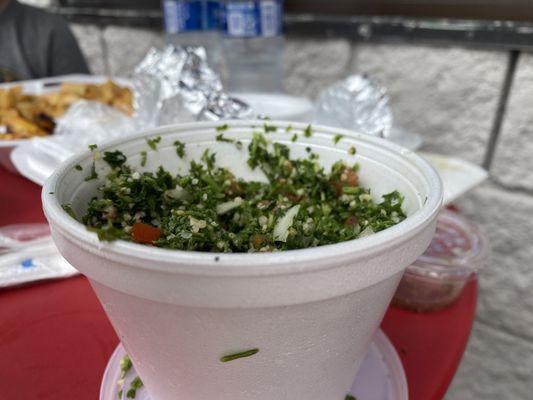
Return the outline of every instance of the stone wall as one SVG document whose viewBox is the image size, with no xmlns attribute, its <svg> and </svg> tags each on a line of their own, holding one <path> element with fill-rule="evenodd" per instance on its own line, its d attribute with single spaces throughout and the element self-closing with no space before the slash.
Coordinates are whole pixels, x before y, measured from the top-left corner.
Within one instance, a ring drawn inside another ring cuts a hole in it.
<svg viewBox="0 0 533 400">
<path fill-rule="evenodd" d="M 471 400 L 531 399 L 533 391 L 533 251 L 533 115 L 529 108 L 533 102 L 533 56 L 526 55 L 521 58 L 492 172 L 492 180 L 460 199 L 458 205 L 465 215 L 480 226 L 489 237 L 492 247 L 487 264 L 480 277 L 480 296 L 476 324 L 462 364 L 447 396 L 448 400 Z M 320 88 L 353 72 L 367 72 L 378 78 L 389 88 L 395 117 L 403 127 L 422 133 L 426 150 L 459 156 L 480 164 L 484 153 L 506 65 L 506 54 L 496 52 L 415 45 L 365 44 L 355 45 L 346 40 L 336 39 L 315 40 L 307 39 L 289 39 L 286 48 L 286 89 L 296 95 L 315 96 Z M 126 28 L 111 27 L 103 30 L 94 26 L 73 25 L 73 29 L 88 59 L 93 73 L 119 75 L 127 74 L 151 46 L 162 44 L 161 36 L 155 32 Z"/>
</svg>

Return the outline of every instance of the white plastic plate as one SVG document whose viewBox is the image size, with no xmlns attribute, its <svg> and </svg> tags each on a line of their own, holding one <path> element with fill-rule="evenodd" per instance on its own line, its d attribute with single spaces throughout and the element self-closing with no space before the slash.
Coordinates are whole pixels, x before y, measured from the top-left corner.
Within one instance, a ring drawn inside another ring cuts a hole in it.
<svg viewBox="0 0 533 400">
<path fill-rule="evenodd" d="M 400 359 L 394 347 L 384 333 L 380 330 L 376 334 L 365 359 L 360 368 L 350 393 L 360 400 L 408 400 L 408 388 L 405 373 Z M 132 379 L 137 375 L 134 367 L 126 374 L 124 390 L 122 399 L 118 395 L 120 388 L 117 383 L 120 375 L 120 369 L 119 364 L 121 359 L 126 353 L 123 347 L 120 343 L 110 358 L 103 376 L 100 392 L 100 400 L 109 400 L 126 399 L 125 394 Z M 136 391 L 136 400 L 158 400 L 151 398 L 145 387 Z M 343 399 L 330 399 L 334 400 L 345 400 Z"/>
</svg>

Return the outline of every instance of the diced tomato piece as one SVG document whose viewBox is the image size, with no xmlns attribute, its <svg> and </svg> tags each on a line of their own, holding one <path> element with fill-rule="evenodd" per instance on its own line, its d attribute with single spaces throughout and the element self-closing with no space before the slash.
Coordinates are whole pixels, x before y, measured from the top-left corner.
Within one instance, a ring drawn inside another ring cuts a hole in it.
<svg viewBox="0 0 533 400">
<path fill-rule="evenodd" d="M 254 234 L 251 238 L 252 244 L 256 249 L 260 248 L 263 243 L 265 239 L 264 235 L 258 234 Z"/>
<path fill-rule="evenodd" d="M 358 185 L 358 176 L 357 172 L 352 169 L 347 168 L 341 175 L 341 182 L 345 185 L 351 187 L 359 186 Z"/>
<path fill-rule="evenodd" d="M 161 229 L 144 223 L 135 223 L 132 228 L 131 235 L 133 241 L 138 243 L 145 244 L 152 244 L 161 237 Z"/>
<path fill-rule="evenodd" d="M 349 226 L 354 226 L 358 221 L 357 217 L 355 216 L 351 216 L 345 220 L 344 225 Z"/>
</svg>

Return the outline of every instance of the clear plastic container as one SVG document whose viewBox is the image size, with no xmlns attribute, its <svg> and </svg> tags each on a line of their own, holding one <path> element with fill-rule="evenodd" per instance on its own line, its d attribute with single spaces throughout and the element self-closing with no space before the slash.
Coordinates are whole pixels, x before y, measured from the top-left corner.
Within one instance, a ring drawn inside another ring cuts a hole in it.
<svg viewBox="0 0 533 400">
<path fill-rule="evenodd" d="M 443 210 L 439 216 L 435 236 L 426 252 L 407 268 L 393 299 L 393 304 L 401 307 L 420 312 L 440 310 L 450 305 L 458 298 L 468 281 L 475 278 L 476 274 L 483 265 L 487 249 L 487 243 L 485 238 L 475 226 L 456 213 L 448 210 Z"/>
</svg>

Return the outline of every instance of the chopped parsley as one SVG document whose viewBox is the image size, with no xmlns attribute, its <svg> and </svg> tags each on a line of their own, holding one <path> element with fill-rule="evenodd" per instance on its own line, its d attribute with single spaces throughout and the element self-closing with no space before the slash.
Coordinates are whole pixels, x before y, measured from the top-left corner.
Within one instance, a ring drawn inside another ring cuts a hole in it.
<svg viewBox="0 0 533 400">
<path fill-rule="evenodd" d="M 74 168 L 79 171 L 81 171 L 84 169 L 80 166 L 82 165 L 77 164 Z"/>
<path fill-rule="evenodd" d="M 269 125 L 265 123 L 264 126 L 264 131 L 265 133 L 276 132 L 278 128 L 277 127 L 273 125 Z"/>
<path fill-rule="evenodd" d="M 130 389 L 126 392 L 126 397 L 128 398 L 135 399 L 137 390 L 143 386 L 143 383 L 139 376 L 136 376 L 132 381 L 130 385 Z"/>
<path fill-rule="evenodd" d="M 157 152 L 157 145 L 161 140 L 161 136 L 157 136 L 153 138 L 147 138 L 146 141 L 148 145 L 152 150 L 156 150 Z"/>
<path fill-rule="evenodd" d="M 132 363 L 131 360 L 128 355 L 125 355 L 120 361 L 119 365 L 121 370 L 120 379 L 123 379 L 132 367 Z"/>
<path fill-rule="evenodd" d="M 313 132 L 312 133 L 312 129 L 311 125 L 308 125 L 304 131 L 304 136 L 307 138 L 311 137 Z"/>
<path fill-rule="evenodd" d="M 71 205 L 69 204 L 63 204 L 62 207 L 72 218 L 76 219 L 76 216 L 73 210 Z M 51 194 L 53 193 L 52 191 Z"/>
<path fill-rule="evenodd" d="M 147 160 L 147 152 L 145 151 L 141 151 L 140 154 L 141 159 L 140 164 L 143 168 L 146 164 Z"/>
<path fill-rule="evenodd" d="M 279 143 L 270 143 L 262 133 L 255 132 L 248 148 L 248 165 L 263 172 L 267 182 L 239 180 L 229 169 L 217 165 L 216 154 L 206 150 L 200 159 L 191 162 L 188 173 L 174 175 L 160 166 L 155 172 L 139 172 L 125 162 L 125 157 L 113 152 L 112 170 L 108 175 L 105 183 L 99 187 L 97 196 L 90 200 L 83 222 L 103 240 L 121 239 L 171 249 L 212 252 L 268 252 L 321 246 L 359 238 L 395 225 L 406 217 L 402 209 L 403 197 L 396 191 L 382 196 L 381 202 L 375 201 L 369 189 L 359 186 L 358 167 L 339 160 L 327 171 L 316 162 L 317 155 L 311 152 L 307 158 L 291 159 L 289 146 Z"/>
<path fill-rule="evenodd" d="M 291 138 L 291 140 L 292 142 L 296 142 L 298 138 L 298 136 L 295 132 Z"/>
<path fill-rule="evenodd" d="M 126 157 L 122 152 L 118 151 L 113 151 L 115 152 L 105 152 L 103 158 L 109 165 L 112 168 L 120 168 L 126 161 Z"/>
<path fill-rule="evenodd" d="M 357 154 L 356 153 L 356 150 L 354 146 L 350 146 L 348 150 L 348 154 L 353 155 Z"/>
<path fill-rule="evenodd" d="M 177 155 L 181 158 L 183 158 L 185 154 L 185 144 L 178 140 L 177 140 L 173 143 L 175 147 Z"/>
<path fill-rule="evenodd" d="M 285 130 L 287 133 L 291 131 L 293 129 L 292 126 L 293 125 L 288 125 Z"/>
<path fill-rule="evenodd" d="M 88 181 L 93 180 L 98 178 L 98 175 L 96 171 L 95 161 L 93 160 L 90 171 L 89 175 L 85 178 L 85 181 Z"/>
<path fill-rule="evenodd" d="M 336 134 L 333 138 L 333 143 L 336 144 L 345 136 L 341 134 Z"/>
<path fill-rule="evenodd" d="M 225 131 L 229 128 L 228 124 L 223 124 L 225 125 L 221 125 L 215 128 L 217 130 L 215 131 L 221 132 Z"/>
<path fill-rule="evenodd" d="M 346 394 L 345 400 L 357 400 L 356 397 L 350 394 L 348 394 L 347 396 Z"/>
<path fill-rule="evenodd" d="M 235 142 L 235 140 L 227 138 L 222 134 L 224 133 L 220 133 L 215 137 L 216 141 L 222 142 L 233 143 Z"/>
<path fill-rule="evenodd" d="M 227 362 L 242 358 L 244 358 L 252 356 L 258 353 L 260 349 L 254 348 L 256 349 L 252 349 L 245 351 L 221 357 L 220 360 L 222 362 Z"/>
<path fill-rule="evenodd" d="M 93 161 L 91 166 L 90 173 L 85 179 L 85 181 L 88 181 L 93 180 L 98 178 L 98 173 L 97 175 L 96 169 L 95 162 L 98 156 L 98 152 L 94 151 L 98 148 L 96 144 L 92 144 L 88 146 L 89 150 L 93 153 Z M 81 170 L 76 167 L 74 167 L 78 170 Z"/>
<path fill-rule="evenodd" d="M 220 142 L 233 143 L 237 149 L 242 149 L 243 145 L 241 141 L 225 137 L 223 133 L 219 133 L 221 134 L 216 135 L 215 139 Z"/>
</svg>

